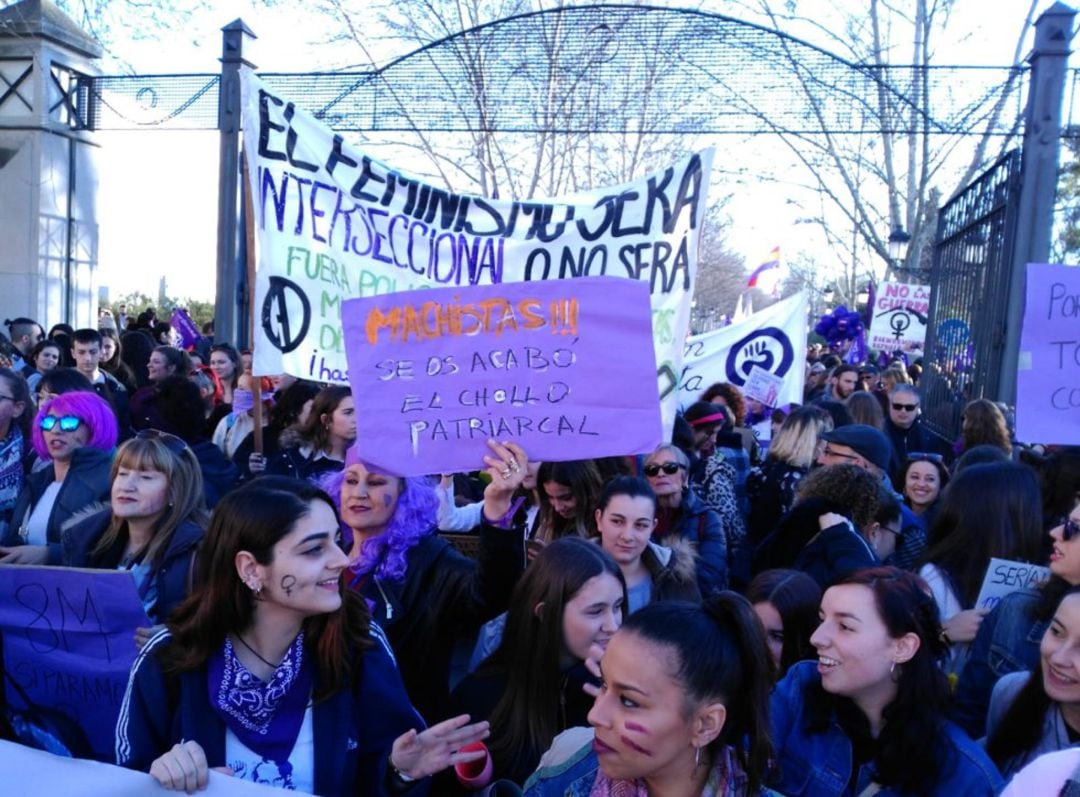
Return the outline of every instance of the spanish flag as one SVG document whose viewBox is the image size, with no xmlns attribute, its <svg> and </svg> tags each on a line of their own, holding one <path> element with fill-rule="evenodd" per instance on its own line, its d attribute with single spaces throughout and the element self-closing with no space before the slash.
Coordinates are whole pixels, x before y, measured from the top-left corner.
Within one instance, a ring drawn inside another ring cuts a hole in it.
<svg viewBox="0 0 1080 797">
<path fill-rule="evenodd" d="M 779 246 L 774 246 L 764 261 L 754 269 L 747 282 L 747 288 L 757 287 L 767 293 L 776 294 L 778 293 L 782 264 Z"/>
</svg>

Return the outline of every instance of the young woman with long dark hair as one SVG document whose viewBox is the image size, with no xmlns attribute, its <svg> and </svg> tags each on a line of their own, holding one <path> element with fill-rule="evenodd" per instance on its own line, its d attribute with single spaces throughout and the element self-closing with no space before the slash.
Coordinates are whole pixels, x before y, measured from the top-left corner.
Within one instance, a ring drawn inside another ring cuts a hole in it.
<svg viewBox="0 0 1080 797">
<path fill-rule="evenodd" d="M 584 725 L 593 700 L 581 688 L 590 677 L 584 663 L 594 645 L 602 651 L 621 625 L 626 609 L 626 587 L 616 562 L 595 544 L 574 536 L 553 541 L 538 554 L 514 589 L 501 642 L 497 650 L 454 690 L 454 706 L 476 718 L 488 718 L 493 732 L 487 745 L 493 762 L 493 777 L 523 783 L 557 734 L 571 727 Z"/>
<path fill-rule="evenodd" d="M 1040 643 L 1039 664 L 1030 672 L 1014 672 L 1003 677 L 993 689 L 987 721 L 987 751 L 1007 779 L 1040 755 L 1074 746 L 1080 738 L 1080 591 L 1073 586 L 1062 598 Z"/>
<path fill-rule="evenodd" d="M 226 496 L 216 509 L 205 540 L 196 589 L 143 648 L 134 665 L 116 727 L 116 757 L 119 765 L 148 772 L 166 788 L 191 792 L 206 785 L 210 768 L 228 767 L 236 777 L 322 795 L 381 795 L 427 791 L 423 779 L 447 766 L 477 757 L 458 750 L 486 735 L 486 723 L 468 725 L 468 717 L 458 717 L 426 729 L 408 699 L 382 632 L 371 620 L 365 601 L 343 583 L 348 558 L 336 543 L 340 528 L 331 498 L 309 482 L 267 476 Z"/>
<path fill-rule="evenodd" d="M 723 591 L 701 605 L 675 601 L 653 603 L 630 616 L 610 642 L 601 660 L 602 686 L 588 717 L 591 729 L 574 729 L 559 735 L 524 788 L 526 797 L 687 795 L 742 797 L 773 793 L 764 788 L 774 751 L 769 739 L 768 698 L 771 683 L 769 658 L 759 623 L 745 597 Z"/>
<path fill-rule="evenodd" d="M 772 734 L 782 775 L 775 788 L 789 797 L 837 797 L 862 794 L 991 797 L 1002 787 L 1001 777 L 984 751 L 946 718 L 950 686 L 938 663 L 945 652 L 936 604 L 924 581 L 911 573 L 889 567 L 862 570 L 826 590 L 821 603 L 821 623 L 811 638 L 818 660 L 794 665 L 772 694 Z"/>
<path fill-rule="evenodd" d="M 797 570 L 783 569 L 771 569 L 758 574 L 750 583 L 746 595 L 763 625 L 770 654 L 774 664 L 777 679 L 782 678 L 790 667 L 800 661 L 816 657 L 810 638 L 818 624 L 818 614 L 822 591 L 818 584 L 809 576 Z"/>
</svg>

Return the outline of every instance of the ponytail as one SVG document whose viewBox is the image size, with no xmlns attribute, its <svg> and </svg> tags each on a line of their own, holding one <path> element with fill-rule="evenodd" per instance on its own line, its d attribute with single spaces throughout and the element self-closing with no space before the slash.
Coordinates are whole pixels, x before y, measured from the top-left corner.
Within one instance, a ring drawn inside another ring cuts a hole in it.
<svg viewBox="0 0 1080 797">
<path fill-rule="evenodd" d="M 728 709 L 728 718 L 719 739 L 735 748 L 739 761 L 750 780 L 750 793 L 755 793 L 761 786 L 773 759 L 769 712 L 773 665 L 761 623 L 748 600 L 735 592 L 723 591 L 705 601 L 702 608 L 723 633 L 734 639 L 741 664 L 741 682 L 734 692 L 724 695 Z"/>
<path fill-rule="evenodd" d="M 632 631 L 647 640 L 674 649 L 679 662 L 675 677 L 682 684 L 691 700 L 698 703 L 720 699 L 728 709 L 725 724 L 713 746 L 731 745 L 749 780 L 749 793 L 758 792 L 768 776 L 773 750 L 770 737 L 769 710 L 772 665 L 761 624 L 748 601 L 734 592 L 726 591 L 713 596 L 701 606 L 687 602 L 663 601 L 648 605 L 626 619 L 622 631 Z"/>
</svg>

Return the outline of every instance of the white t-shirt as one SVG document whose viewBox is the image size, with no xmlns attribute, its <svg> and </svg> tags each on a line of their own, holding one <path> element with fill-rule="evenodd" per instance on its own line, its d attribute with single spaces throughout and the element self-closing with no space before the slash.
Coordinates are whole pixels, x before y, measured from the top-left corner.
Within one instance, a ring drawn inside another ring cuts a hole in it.
<svg viewBox="0 0 1080 797">
<path fill-rule="evenodd" d="M 57 497 L 62 485 L 61 481 L 53 481 L 45 490 L 31 512 L 26 524 L 27 535 L 25 544 L 41 546 L 46 545 L 48 541 L 47 536 L 48 522 Z"/>
<path fill-rule="evenodd" d="M 313 711 L 310 704 L 305 711 L 303 721 L 289 759 L 293 771 L 288 775 L 283 774 L 276 763 L 264 758 L 251 750 L 239 740 L 231 730 L 226 729 L 225 758 L 227 764 L 239 779 L 310 794 L 314 794 L 314 754 Z"/>
</svg>

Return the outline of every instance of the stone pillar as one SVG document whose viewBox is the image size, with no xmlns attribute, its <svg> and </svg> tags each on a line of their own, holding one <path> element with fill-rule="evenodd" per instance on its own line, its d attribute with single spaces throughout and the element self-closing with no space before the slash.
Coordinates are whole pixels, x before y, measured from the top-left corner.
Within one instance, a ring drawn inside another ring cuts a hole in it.
<svg viewBox="0 0 1080 797">
<path fill-rule="evenodd" d="M 97 291 L 94 285 L 98 246 L 96 145 L 89 129 L 90 96 L 83 77 L 97 74 L 95 62 L 101 55 L 100 46 L 49 0 L 24 0 L 0 11 L 0 319 L 21 316 L 33 317 L 46 328 L 61 321 L 79 326 L 96 326 Z"/>
<path fill-rule="evenodd" d="M 1005 323 L 1005 344 L 1002 350 L 997 399 L 1015 405 L 1021 328 L 1026 294 L 1026 263 L 1048 263 L 1053 233 L 1054 206 L 1059 167 L 1063 97 L 1068 76 L 1068 63 L 1074 31 L 1075 9 L 1057 1 L 1039 17 L 1035 24 L 1035 43 L 1029 62 L 1031 66 L 1022 151 L 1022 181 L 1011 273 L 1008 286 L 1009 298 Z"/>
</svg>

